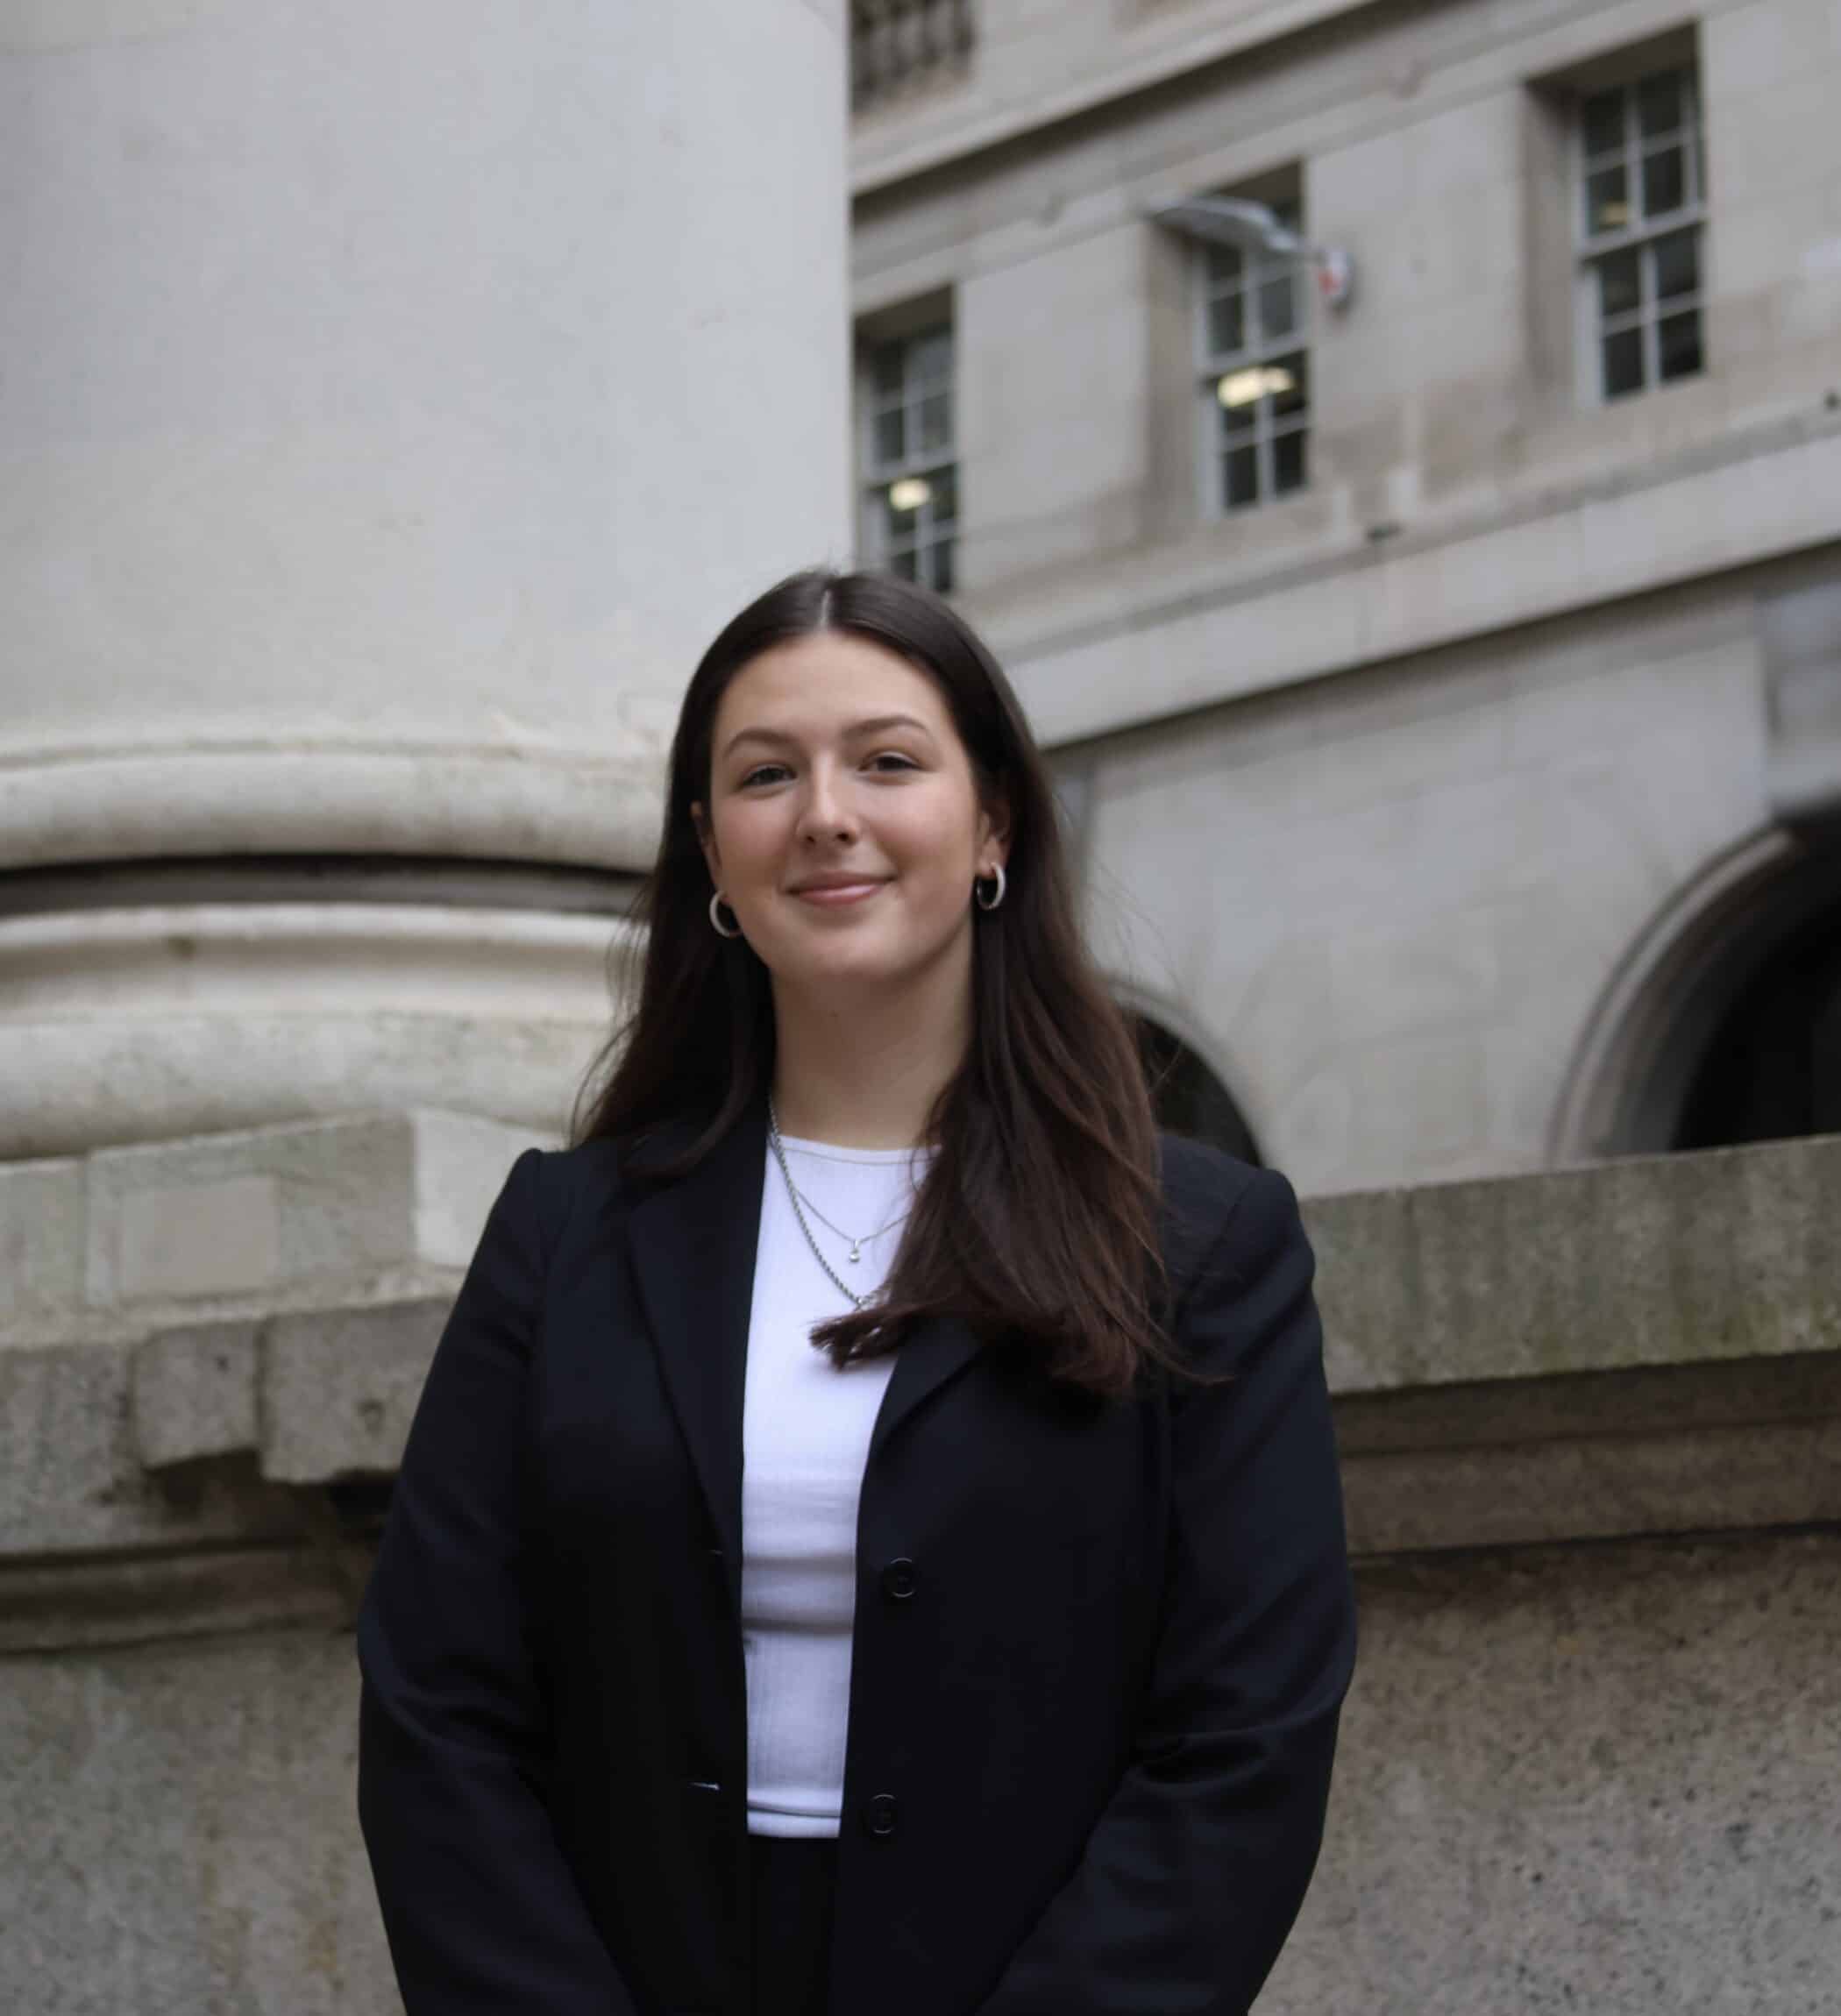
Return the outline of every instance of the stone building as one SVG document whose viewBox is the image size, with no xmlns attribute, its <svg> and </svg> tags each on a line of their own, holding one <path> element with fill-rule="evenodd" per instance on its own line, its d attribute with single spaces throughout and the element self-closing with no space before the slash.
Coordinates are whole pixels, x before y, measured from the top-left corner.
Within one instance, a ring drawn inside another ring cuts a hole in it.
<svg viewBox="0 0 1841 2016">
<path fill-rule="evenodd" d="M 1841 869 L 1829 836 L 1841 791 L 1841 153 L 1823 110 L 1841 80 L 1841 23 L 1823 0 L 1698 6 L 1120 0 L 868 6 L 852 151 L 860 534 L 867 550 L 954 586 L 999 645 L 1065 777 L 1114 975 L 1227 1094 L 1259 1151 L 1313 1192 L 1542 1168 L 1591 1156 L 1841 1127 Z M 1262 204 L 1296 239 L 1220 226 L 1222 202 Z"/>
<path fill-rule="evenodd" d="M 114 2016 L 330 2016 L 396 2006 L 352 1810 L 352 1609 L 429 1349 L 512 1154 L 561 1130 L 575 1073 L 605 1025 L 610 922 L 652 845 L 660 737 L 708 615 L 795 563 L 858 554 L 950 588 L 1000 650 L 1054 757 L 1107 969 L 1141 1023 L 1169 1114 L 1290 1173 L 1316 1242 L 1365 1634 L 1321 1870 L 1262 2016 L 1828 2012 L 1841 1977 L 1841 1144 L 1837 1082 L 1841 603 L 1841 19 L 1830 0 L 1660 6 L 1645 0 L 686 0 L 645 8 L 39 0 L 0 11 L 0 2007 Z"/>
</svg>

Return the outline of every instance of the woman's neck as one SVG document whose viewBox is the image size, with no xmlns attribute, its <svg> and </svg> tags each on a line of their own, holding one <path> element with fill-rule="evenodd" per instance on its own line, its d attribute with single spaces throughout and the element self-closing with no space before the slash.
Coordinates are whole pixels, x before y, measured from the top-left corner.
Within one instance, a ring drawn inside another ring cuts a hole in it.
<svg viewBox="0 0 1841 2016">
<path fill-rule="evenodd" d="M 775 984 L 776 1063 L 772 1091 L 782 1134 L 852 1147 L 892 1149 L 920 1143 L 936 1097 L 963 1062 L 970 1022 L 969 1000 L 932 1004 L 916 998 L 912 986 L 889 996 L 828 997 L 814 1003 Z"/>
</svg>

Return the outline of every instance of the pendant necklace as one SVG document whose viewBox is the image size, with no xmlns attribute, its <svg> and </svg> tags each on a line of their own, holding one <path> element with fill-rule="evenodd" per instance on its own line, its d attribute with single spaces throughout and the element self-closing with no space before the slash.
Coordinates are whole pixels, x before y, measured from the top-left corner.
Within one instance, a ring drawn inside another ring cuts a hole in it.
<svg viewBox="0 0 1841 2016">
<path fill-rule="evenodd" d="M 849 1262 L 856 1265 L 860 1260 L 862 1246 L 902 1222 L 911 1212 L 912 1205 L 873 1232 L 857 1237 L 836 1226 L 809 1198 L 806 1198 L 793 1180 L 771 1093 L 767 1101 L 771 1139 L 799 1225 L 814 1255 L 828 1276 L 859 1310 L 870 1298 L 857 1294 L 834 1269 L 818 1245 L 805 1216 L 807 1207 L 839 1237 L 850 1242 Z"/>
</svg>

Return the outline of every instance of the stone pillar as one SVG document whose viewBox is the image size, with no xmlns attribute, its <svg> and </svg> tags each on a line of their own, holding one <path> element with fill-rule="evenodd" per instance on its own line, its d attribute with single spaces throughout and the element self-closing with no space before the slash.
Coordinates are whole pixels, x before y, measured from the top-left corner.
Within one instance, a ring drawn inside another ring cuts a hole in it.
<svg viewBox="0 0 1841 2016">
<path fill-rule="evenodd" d="M 361 1109 L 434 1104 L 551 1132 L 610 1010 L 603 971 L 613 908 L 656 842 L 661 750 L 689 668 L 721 620 L 783 571 L 848 553 L 846 82 L 841 6 L 821 0 L 675 0 L 669 7 L 487 0 L 26 1 L 0 18 L 0 1156 L 42 1155 Z"/>
</svg>

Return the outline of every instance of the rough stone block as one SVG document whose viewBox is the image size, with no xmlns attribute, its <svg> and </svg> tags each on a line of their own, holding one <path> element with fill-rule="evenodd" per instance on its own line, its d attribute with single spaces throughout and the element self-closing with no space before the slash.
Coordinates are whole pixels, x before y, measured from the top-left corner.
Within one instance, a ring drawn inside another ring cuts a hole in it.
<svg viewBox="0 0 1841 2016">
<path fill-rule="evenodd" d="M 258 1325 L 244 1322 L 188 1327 L 160 1333 L 141 1344 L 133 1353 L 132 1393 L 134 1443 L 141 1462 L 150 1470 L 191 1460 L 257 1449 L 259 1442 L 258 1402 Z"/>
<path fill-rule="evenodd" d="M 356 1672 L 349 1635 L 318 1628 L 9 1659 L 0 1665 L 0 2003 L 21 2016 L 378 2016 L 400 2008 L 354 1809 Z"/>
<path fill-rule="evenodd" d="M 11 1561 L 40 1556 L 50 1559 L 108 1550 L 209 1544 L 229 1539 L 256 1541 L 298 1530 L 298 1514 L 284 1497 L 257 1484 L 252 1468 L 210 1463 L 169 1480 L 147 1473 L 138 1448 L 133 1423 L 132 1350 L 124 1343 L 17 1348 L 0 1353 L 0 1571 Z"/>
<path fill-rule="evenodd" d="M 1667 1157 L 1631 1159 L 1548 1174 L 1316 1198 L 1308 1205 L 1333 1385 L 1355 1392 L 1642 1366 L 1745 1359 L 1841 1348 L 1841 1137 L 1823 1137 Z"/>
<path fill-rule="evenodd" d="M 1841 1541 L 1832 1532 L 1695 1544 L 1676 1542 L 1490 1553 L 1366 1566 L 1357 1577 L 1363 1645 L 1341 1732 L 1323 1856 L 1297 1925 L 1259 2003 L 1260 2016 L 1531 2016 L 1570 2011 L 1595 2016 L 1827 2016 L 1841 1978 L 1841 1927 L 1833 1878 L 1841 1858 Z"/>
<path fill-rule="evenodd" d="M 0 1167 L 0 1349 L 16 1333 L 58 1318 L 60 1313 L 82 1306 L 84 1272 L 85 1171 L 82 1161 L 59 1159 Z"/>
<path fill-rule="evenodd" d="M 430 1301 L 387 1307 L 297 1314 L 275 1318 L 263 1339 L 262 1472 L 269 1480 L 291 1483 L 322 1483 L 349 1476 L 394 1474 L 449 1303 Z"/>
<path fill-rule="evenodd" d="M 100 1338 L 136 1338 L 203 1320 L 261 1317 L 280 1310 L 451 1292 L 457 1285 L 491 1203 L 518 1153 L 535 1143 L 528 1130 L 464 1115 L 421 1111 L 316 1121 L 101 1150 L 84 1159 L 0 1166 L 0 1348 Z"/>
</svg>

